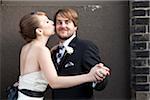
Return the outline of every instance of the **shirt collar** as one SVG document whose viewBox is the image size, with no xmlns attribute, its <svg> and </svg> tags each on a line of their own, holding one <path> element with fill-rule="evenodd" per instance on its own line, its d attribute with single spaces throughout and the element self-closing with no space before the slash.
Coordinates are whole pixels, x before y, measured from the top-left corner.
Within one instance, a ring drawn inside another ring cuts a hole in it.
<svg viewBox="0 0 150 100">
<path fill-rule="evenodd" d="M 72 40 L 76 37 L 76 33 L 74 33 L 70 38 L 66 40 L 61 44 L 59 45 L 62 45 L 66 47 L 67 47 Z"/>
</svg>

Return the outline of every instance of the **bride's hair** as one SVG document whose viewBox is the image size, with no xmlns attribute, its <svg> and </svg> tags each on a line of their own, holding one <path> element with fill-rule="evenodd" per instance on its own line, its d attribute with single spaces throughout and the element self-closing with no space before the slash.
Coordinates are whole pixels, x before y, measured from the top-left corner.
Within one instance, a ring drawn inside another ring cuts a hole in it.
<svg viewBox="0 0 150 100">
<path fill-rule="evenodd" d="M 36 31 L 35 33 L 36 30 L 39 26 L 39 21 L 37 17 L 37 16 L 41 16 L 42 15 L 47 16 L 45 12 L 39 11 L 35 12 L 32 12 L 28 14 L 27 14 L 21 18 L 19 25 L 20 29 L 20 31 L 19 31 L 24 39 L 28 42 L 30 42 L 34 39 L 36 38 Z"/>
</svg>

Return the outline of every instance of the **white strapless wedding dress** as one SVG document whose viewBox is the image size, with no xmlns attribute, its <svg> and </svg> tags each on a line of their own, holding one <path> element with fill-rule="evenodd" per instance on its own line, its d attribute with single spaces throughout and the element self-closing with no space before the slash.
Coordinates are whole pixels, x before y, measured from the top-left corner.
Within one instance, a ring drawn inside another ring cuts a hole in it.
<svg viewBox="0 0 150 100">
<path fill-rule="evenodd" d="M 46 90 L 48 83 L 43 74 L 41 71 L 36 71 L 38 72 L 34 72 L 20 76 L 19 77 L 19 84 L 18 88 L 21 89 L 26 89 L 34 91 L 42 92 Z M 18 91 L 18 100 L 43 100 L 44 97 L 30 97 L 26 95 L 25 95 L 22 93 Z"/>
</svg>

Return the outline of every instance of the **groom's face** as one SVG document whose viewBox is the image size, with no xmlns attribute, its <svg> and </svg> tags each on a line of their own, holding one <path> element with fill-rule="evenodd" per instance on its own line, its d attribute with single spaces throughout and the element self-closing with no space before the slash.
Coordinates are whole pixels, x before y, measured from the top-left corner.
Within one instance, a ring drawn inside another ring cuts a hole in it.
<svg viewBox="0 0 150 100">
<path fill-rule="evenodd" d="M 77 28 L 74 24 L 72 20 L 69 19 L 58 15 L 56 18 L 56 33 L 60 39 L 65 40 L 69 38 L 74 34 L 75 34 L 75 33 L 77 29 Z"/>
</svg>

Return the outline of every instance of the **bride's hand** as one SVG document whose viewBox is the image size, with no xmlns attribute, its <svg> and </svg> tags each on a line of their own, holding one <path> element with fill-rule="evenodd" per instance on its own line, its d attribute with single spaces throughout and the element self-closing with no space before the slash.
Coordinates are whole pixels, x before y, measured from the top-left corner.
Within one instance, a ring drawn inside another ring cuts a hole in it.
<svg viewBox="0 0 150 100">
<path fill-rule="evenodd" d="M 97 64 L 91 69 L 89 73 L 88 73 L 90 77 L 93 82 L 100 81 L 102 81 L 104 79 L 106 79 L 104 78 L 108 75 L 110 75 L 110 69 L 102 64 L 103 63 L 98 63 L 100 64 Z"/>
</svg>

